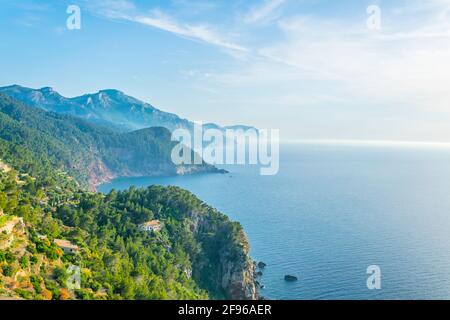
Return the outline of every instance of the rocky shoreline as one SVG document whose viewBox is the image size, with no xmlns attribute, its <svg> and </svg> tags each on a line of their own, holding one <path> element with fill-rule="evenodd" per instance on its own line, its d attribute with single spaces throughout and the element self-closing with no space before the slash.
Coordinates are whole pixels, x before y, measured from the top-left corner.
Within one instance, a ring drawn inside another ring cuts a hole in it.
<svg viewBox="0 0 450 320">
<path fill-rule="evenodd" d="M 175 168 L 175 170 L 168 170 L 148 173 L 138 172 L 130 172 L 112 173 L 103 162 L 96 163 L 92 163 L 89 167 L 88 189 L 92 192 L 97 192 L 99 186 L 109 183 L 118 178 L 147 177 L 170 176 L 174 175 L 177 176 L 201 174 L 225 174 L 230 173 L 226 170 L 217 168 L 211 165 L 195 167 L 197 166 L 180 166 Z"/>
</svg>

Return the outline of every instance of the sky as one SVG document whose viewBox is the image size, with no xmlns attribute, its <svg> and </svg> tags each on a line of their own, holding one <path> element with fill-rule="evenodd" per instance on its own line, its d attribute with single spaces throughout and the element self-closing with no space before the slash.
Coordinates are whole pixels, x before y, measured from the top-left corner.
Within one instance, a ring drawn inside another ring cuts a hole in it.
<svg viewBox="0 0 450 320">
<path fill-rule="evenodd" d="M 224 125 L 245 124 L 267 129 L 280 129 L 281 140 L 300 140 L 331 139 L 450 142 L 450 0 L 342 0 L 338 1 L 308 0 L 116 0 L 74 0 L 64 1 L 0 0 L 0 86 L 15 84 L 36 88 L 48 86 L 69 97 L 113 87 L 159 108 L 195 121 L 214 122 Z M 68 5 L 77 5 L 81 11 L 81 29 L 69 30 L 65 24 L 70 15 L 66 12 Z"/>
</svg>

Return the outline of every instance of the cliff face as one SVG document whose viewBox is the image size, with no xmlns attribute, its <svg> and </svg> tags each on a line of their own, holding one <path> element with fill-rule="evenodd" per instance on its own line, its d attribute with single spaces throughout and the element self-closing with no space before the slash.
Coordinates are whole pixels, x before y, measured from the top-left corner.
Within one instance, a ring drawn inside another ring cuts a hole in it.
<svg viewBox="0 0 450 320">
<path fill-rule="evenodd" d="M 117 175 L 114 175 L 101 160 L 97 159 L 95 161 L 91 162 L 91 163 L 88 167 L 88 171 L 89 181 L 88 179 L 89 186 L 89 190 L 94 192 L 98 186 L 104 183 L 106 183 L 117 177 Z"/>
<path fill-rule="evenodd" d="M 230 248 L 232 251 L 236 250 L 241 251 L 236 254 L 230 255 L 226 248 L 220 254 L 220 268 L 219 279 L 221 279 L 221 288 L 224 290 L 226 299 L 237 300 L 257 300 L 258 296 L 255 278 L 254 279 L 255 271 L 255 266 L 248 254 L 247 250 L 242 246 L 238 245 L 240 248 Z M 236 244 L 232 244 L 232 246 L 236 246 Z"/>
<path fill-rule="evenodd" d="M 258 300 L 258 295 L 255 277 L 255 266 L 249 255 L 249 249 L 248 240 L 240 224 L 231 221 L 225 216 L 215 211 L 211 212 L 192 212 L 189 218 L 191 230 L 202 248 L 201 254 L 199 254 L 194 262 L 194 278 L 199 284 L 210 292 L 213 298 L 236 300 Z"/>
<path fill-rule="evenodd" d="M 165 163 L 158 165 L 158 167 L 149 169 L 137 167 L 129 170 L 129 168 L 112 170 L 100 159 L 95 159 L 87 166 L 88 178 L 88 187 L 89 191 L 95 192 L 98 186 L 102 184 L 107 183 L 116 178 L 121 177 L 134 177 L 157 176 L 189 175 L 206 173 L 219 174 L 227 173 L 227 170 L 222 170 L 207 164 L 195 166 L 182 166 L 184 165 L 176 166 L 169 163 Z"/>
</svg>

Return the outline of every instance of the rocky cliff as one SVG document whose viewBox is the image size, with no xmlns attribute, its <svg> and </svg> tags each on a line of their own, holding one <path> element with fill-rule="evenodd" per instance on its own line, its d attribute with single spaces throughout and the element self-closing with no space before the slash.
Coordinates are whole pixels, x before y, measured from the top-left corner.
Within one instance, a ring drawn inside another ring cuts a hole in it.
<svg viewBox="0 0 450 320">
<path fill-rule="evenodd" d="M 220 270 L 219 277 L 221 280 L 221 288 L 224 290 L 226 299 L 239 300 L 258 300 L 258 295 L 256 283 L 254 276 L 255 274 L 255 266 L 248 254 L 248 246 L 243 244 L 230 244 L 231 248 L 225 248 L 220 254 Z M 230 251 L 237 251 L 231 255 Z"/>
<path fill-rule="evenodd" d="M 234 300 L 258 300 L 258 295 L 255 277 L 255 265 L 249 255 L 249 247 L 248 240 L 240 224 L 235 222 L 231 222 L 227 217 L 216 211 L 208 209 L 204 212 L 192 212 L 189 218 L 190 227 L 202 248 L 201 254 L 199 254 L 194 262 L 194 278 L 199 284 L 210 292 L 214 298 L 218 298 Z"/>
</svg>

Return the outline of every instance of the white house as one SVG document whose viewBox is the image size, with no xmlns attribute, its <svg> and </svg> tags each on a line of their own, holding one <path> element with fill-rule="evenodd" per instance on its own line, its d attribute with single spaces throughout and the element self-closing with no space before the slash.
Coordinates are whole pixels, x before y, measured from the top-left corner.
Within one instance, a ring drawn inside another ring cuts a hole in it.
<svg viewBox="0 0 450 320">
<path fill-rule="evenodd" d="M 152 220 L 140 225 L 139 228 L 144 231 L 153 232 L 157 232 L 161 230 L 162 228 L 162 223 L 158 220 Z"/>
<path fill-rule="evenodd" d="M 76 245 L 72 244 L 70 241 L 58 239 L 54 239 L 54 243 L 58 246 L 67 254 L 76 254 L 81 249 Z"/>
</svg>

